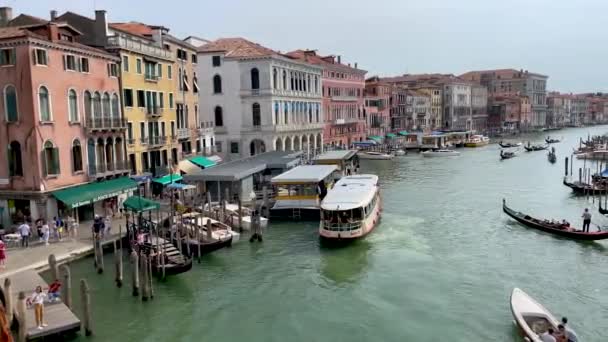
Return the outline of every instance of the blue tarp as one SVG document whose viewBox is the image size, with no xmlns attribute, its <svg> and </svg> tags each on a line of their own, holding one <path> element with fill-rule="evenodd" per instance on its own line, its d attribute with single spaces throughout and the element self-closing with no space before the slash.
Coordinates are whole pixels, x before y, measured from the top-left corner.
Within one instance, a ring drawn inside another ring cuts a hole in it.
<svg viewBox="0 0 608 342">
<path fill-rule="evenodd" d="M 608 177 L 608 168 L 606 169 L 605 170 L 601 172 L 601 177 Z"/>
<path fill-rule="evenodd" d="M 378 144 L 374 141 L 370 140 L 365 140 L 367 141 L 355 142 L 352 144 L 355 146 L 360 146 L 365 147 L 372 146 Z"/>
</svg>

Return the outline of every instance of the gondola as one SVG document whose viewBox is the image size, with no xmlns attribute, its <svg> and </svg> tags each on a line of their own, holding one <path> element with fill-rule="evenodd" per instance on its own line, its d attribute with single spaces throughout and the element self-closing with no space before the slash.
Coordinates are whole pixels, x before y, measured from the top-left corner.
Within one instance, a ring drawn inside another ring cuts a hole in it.
<svg viewBox="0 0 608 342">
<path fill-rule="evenodd" d="M 498 143 L 500 147 L 505 148 L 511 148 L 521 146 L 522 144 L 521 142 L 517 143 L 504 143 L 501 141 Z"/>
<path fill-rule="evenodd" d="M 546 150 L 548 147 L 549 146 L 537 145 L 527 145 L 529 146 L 524 146 L 524 149 L 529 152 L 538 151 Z"/>
<path fill-rule="evenodd" d="M 552 139 L 549 137 L 548 136 L 545 140 L 546 143 L 549 144 L 558 143 L 561 141 L 558 139 Z"/>
<path fill-rule="evenodd" d="M 164 265 L 164 275 L 167 276 L 180 274 L 189 271 L 192 267 L 192 257 L 183 254 L 167 240 L 161 238 L 157 241 L 157 237 L 152 237 L 151 242 L 146 242 L 140 245 L 141 252 L 151 256 L 151 267 L 153 275 L 162 276 L 163 274 L 163 263 Z M 158 258 L 159 244 L 164 254 L 164 261 Z"/>
<path fill-rule="evenodd" d="M 506 152 L 501 150 L 500 152 L 500 156 L 501 160 L 508 159 L 510 159 L 516 156 L 515 152 L 506 151 L 508 152 Z"/>
<path fill-rule="evenodd" d="M 608 231 L 587 232 L 583 232 L 570 227 L 567 229 L 560 223 L 552 223 L 546 220 L 540 220 L 507 207 L 505 198 L 503 200 L 503 211 L 509 216 L 519 222 L 531 228 L 537 229 L 545 232 L 573 239 L 590 241 L 597 240 L 608 239 Z"/>
<path fill-rule="evenodd" d="M 555 152 L 555 148 L 552 148 L 550 152 L 548 154 L 548 161 L 553 164 L 557 161 L 556 153 Z"/>
<path fill-rule="evenodd" d="M 603 215 L 607 215 L 608 213 L 608 209 L 602 207 L 601 202 L 600 200 L 599 209 L 598 208 L 599 212 L 599 213 Z"/>
<path fill-rule="evenodd" d="M 577 182 L 579 181 L 571 182 L 566 181 L 568 180 L 564 176 L 563 183 L 564 185 L 571 188 L 574 194 L 579 195 L 584 195 L 588 194 L 591 195 L 600 194 L 601 191 L 605 192 L 606 188 L 602 187 L 598 187 L 587 183 Z"/>
</svg>

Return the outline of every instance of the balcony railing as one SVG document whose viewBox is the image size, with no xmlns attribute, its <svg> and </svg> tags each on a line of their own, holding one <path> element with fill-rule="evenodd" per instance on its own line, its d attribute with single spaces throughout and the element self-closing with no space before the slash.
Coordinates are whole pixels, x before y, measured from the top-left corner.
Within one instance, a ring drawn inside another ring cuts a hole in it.
<svg viewBox="0 0 608 342">
<path fill-rule="evenodd" d="M 162 114 L 162 108 L 158 106 L 147 106 L 146 109 L 146 113 L 149 115 L 154 116 L 158 116 Z"/>
<path fill-rule="evenodd" d="M 112 163 L 108 163 L 90 164 L 88 167 L 90 177 L 103 177 L 117 173 L 124 173 L 129 171 L 130 165 L 128 160 L 119 160 Z"/>
<path fill-rule="evenodd" d="M 199 128 L 197 131 L 199 137 L 205 136 L 208 135 L 213 134 L 214 130 L 213 127 L 208 127 L 206 128 Z"/>
<path fill-rule="evenodd" d="M 191 134 L 190 133 L 190 129 L 188 128 L 178 128 L 177 131 L 177 138 L 180 139 L 189 139 Z"/>
<path fill-rule="evenodd" d="M 161 47 L 157 46 L 150 42 L 146 42 L 128 37 L 120 36 L 112 36 L 107 39 L 108 47 L 121 48 L 132 51 L 168 60 L 172 60 L 172 52 Z"/>
<path fill-rule="evenodd" d="M 346 95 L 348 96 L 331 96 L 331 99 L 334 101 L 338 101 L 343 102 L 341 101 L 348 102 L 357 101 L 359 97 L 355 96 L 350 96 Z"/>
<path fill-rule="evenodd" d="M 146 81 L 157 82 L 159 78 L 159 76 L 158 75 L 150 74 L 145 74 L 144 78 L 145 78 Z"/>
<path fill-rule="evenodd" d="M 147 140 L 147 144 L 150 146 L 156 146 L 165 145 L 167 141 L 167 137 L 165 136 L 150 136 L 146 138 Z"/>
<path fill-rule="evenodd" d="M 123 118 L 115 117 L 113 118 L 88 118 L 86 121 L 86 126 L 90 131 L 101 130 L 112 130 L 127 129 L 127 121 Z"/>
<path fill-rule="evenodd" d="M 364 121 L 362 120 L 364 119 L 354 118 L 342 118 L 338 119 L 335 119 L 333 122 L 334 125 L 339 125 L 355 123 Z"/>
</svg>

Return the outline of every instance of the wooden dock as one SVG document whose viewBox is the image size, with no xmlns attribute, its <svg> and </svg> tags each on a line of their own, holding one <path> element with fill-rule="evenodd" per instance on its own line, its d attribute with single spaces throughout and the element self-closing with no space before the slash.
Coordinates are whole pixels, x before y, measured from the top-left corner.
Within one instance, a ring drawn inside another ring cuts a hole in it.
<svg viewBox="0 0 608 342">
<path fill-rule="evenodd" d="M 62 302 L 57 302 L 53 303 L 45 303 L 44 308 L 44 322 L 49 325 L 43 329 L 38 329 L 36 325 L 33 306 L 26 309 L 27 340 L 37 339 L 42 337 L 64 333 L 76 332 L 80 331 L 81 323 L 78 317 Z M 24 291 L 26 295 L 26 299 L 34 293 L 36 286 L 41 285 L 45 291 L 48 286 L 45 280 L 34 270 L 27 270 L 14 275 L 10 276 L 12 292 L 12 302 L 16 312 L 19 292 Z"/>
</svg>

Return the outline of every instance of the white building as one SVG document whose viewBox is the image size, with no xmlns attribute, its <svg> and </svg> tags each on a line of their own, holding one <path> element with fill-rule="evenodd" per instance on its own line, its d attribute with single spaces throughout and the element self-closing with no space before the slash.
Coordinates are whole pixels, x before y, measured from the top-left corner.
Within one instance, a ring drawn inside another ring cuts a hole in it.
<svg viewBox="0 0 608 342">
<path fill-rule="evenodd" d="M 241 38 L 227 38 L 214 41 L 199 48 L 198 57 L 200 120 L 205 121 L 211 120 L 215 123 L 216 151 L 226 159 L 235 159 L 273 150 L 302 150 L 311 152 L 323 146 L 322 129 L 323 125 L 321 77 L 323 68 L 293 59 L 260 45 Z"/>
<path fill-rule="evenodd" d="M 471 85 L 468 83 L 457 79 L 453 79 L 443 83 L 444 102 L 443 103 L 444 112 L 443 114 L 444 128 L 460 130 L 472 130 L 471 101 Z"/>
</svg>

